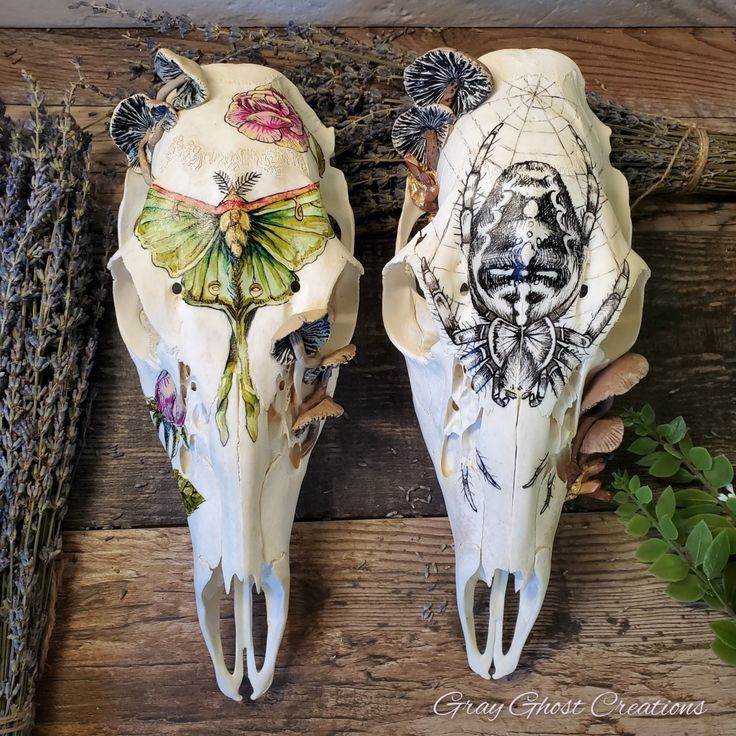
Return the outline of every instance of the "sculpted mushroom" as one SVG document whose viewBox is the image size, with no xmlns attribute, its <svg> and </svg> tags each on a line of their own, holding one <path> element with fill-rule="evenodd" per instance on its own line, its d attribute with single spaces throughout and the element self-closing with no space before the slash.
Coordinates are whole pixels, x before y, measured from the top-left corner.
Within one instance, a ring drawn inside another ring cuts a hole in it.
<svg viewBox="0 0 736 736">
<path fill-rule="evenodd" d="M 571 446 L 571 455 L 567 470 L 567 501 L 581 495 L 588 495 L 601 500 L 610 500 L 610 493 L 602 487 L 601 481 L 592 481 L 593 476 L 597 475 L 605 469 L 606 463 L 599 455 L 612 452 L 619 447 L 623 439 L 624 429 L 622 420 L 618 417 L 606 415 L 612 406 L 614 397 L 625 394 L 647 375 L 649 366 L 647 359 L 637 353 L 628 353 L 615 360 L 593 377 L 585 393 L 580 407 L 586 410 L 580 417 L 576 434 Z"/>
<path fill-rule="evenodd" d="M 439 104 L 433 104 L 425 107 L 414 107 L 401 114 L 395 122 L 392 131 L 392 142 L 397 151 L 402 155 L 409 171 L 408 188 L 411 199 L 424 212 L 436 212 L 436 204 L 439 193 L 436 170 L 440 150 L 446 139 L 455 117 L 450 107 Z"/>
<path fill-rule="evenodd" d="M 110 134 L 114 142 L 127 157 L 129 166 L 146 165 L 145 147 L 151 138 L 158 138 L 163 132 L 172 128 L 177 123 L 177 114 L 173 107 L 166 102 L 150 99 L 146 94 L 135 94 L 119 102 L 113 111 L 110 123 Z"/>
<path fill-rule="evenodd" d="M 624 427 L 623 422 L 620 417 L 615 416 L 595 420 L 583 438 L 580 447 L 580 452 L 586 455 L 610 453 L 619 447 L 623 439 L 624 433 Z"/>
<path fill-rule="evenodd" d="M 426 52 L 405 68 L 404 85 L 407 93 L 417 105 L 422 106 L 438 103 L 449 106 L 458 116 L 475 109 L 489 98 L 493 90 L 493 78 L 490 71 L 483 63 L 464 53 L 450 48 L 438 48 Z"/>
<path fill-rule="evenodd" d="M 168 100 L 175 109 L 185 109 L 197 106 L 205 102 L 209 95 L 207 83 L 201 68 L 197 63 L 183 56 L 176 54 L 168 49 L 162 48 L 157 51 L 154 57 L 153 64 L 156 74 L 165 84 L 159 90 L 157 95 L 159 99 Z"/>
<path fill-rule="evenodd" d="M 421 164 L 431 169 L 436 169 L 439 156 L 439 151 L 445 141 L 455 116 L 449 107 L 439 104 L 434 104 L 424 107 L 413 107 L 398 116 L 393 126 L 392 133 L 392 143 L 394 147 L 403 157 L 410 156 Z"/>
<path fill-rule="evenodd" d="M 649 363 L 645 357 L 636 353 L 628 353 L 615 360 L 595 375 L 585 392 L 580 410 L 585 413 L 607 400 L 627 393 L 647 375 L 649 370 Z"/>
</svg>

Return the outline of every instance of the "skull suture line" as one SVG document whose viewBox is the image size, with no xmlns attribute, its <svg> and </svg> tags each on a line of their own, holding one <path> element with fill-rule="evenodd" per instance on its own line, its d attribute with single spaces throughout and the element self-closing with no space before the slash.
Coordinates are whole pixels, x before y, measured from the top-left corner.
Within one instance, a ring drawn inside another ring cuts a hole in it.
<svg viewBox="0 0 736 736">
<path fill-rule="evenodd" d="M 169 454 L 187 512 L 194 553 L 194 578 L 198 617 L 221 690 L 236 701 L 244 674 L 243 652 L 254 699 L 270 687 L 289 605 L 289 538 L 298 494 L 310 454 L 326 419 L 343 413 L 332 398 L 340 366 L 355 354 L 349 343 L 356 322 L 360 266 L 352 256 L 353 222 L 343 175 L 328 163 L 335 140 L 284 75 L 260 66 L 216 64 L 203 67 L 163 49 L 153 59 L 157 75 L 166 83 L 155 101 L 139 94 L 122 101 L 112 115 L 111 135 L 130 160 L 119 220 L 119 250 L 111 260 L 114 302 L 120 331 L 138 371 L 152 419 Z M 236 637 L 234 670 L 226 668 L 220 632 L 220 601 L 232 591 Z M 257 667 L 253 642 L 253 588 L 265 595 L 268 631 L 263 663 Z M 340 227 L 339 239 L 333 230 L 330 215 Z"/>
<path fill-rule="evenodd" d="M 384 271 L 384 320 L 390 337 L 406 358 L 417 416 L 441 486 L 455 542 L 457 599 L 470 667 L 483 677 L 507 675 L 516 668 L 523 646 L 541 608 L 549 579 L 552 542 L 566 494 L 570 447 L 577 428 L 583 391 L 589 378 L 630 349 L 639 328 L 647 267 L 632 250 L 626 179 L 609 165 L 609 132 L 588 109 L 581 73 L 568 58 L 550 51 L 498 51 L 475 60 L 446 48 L 427 53 L 406 69 L 406 89 L 420 107 L 401 115 L 394 129 L 394 143 L 406 160 L 410 175 L 397 240 L 397 254 Z M 490 589 L 490 621 L 485 646 L 476 641 L 473 608 L 475 586 L 481 579 Z M 506 585 L 511 576 L 520 600 L 512 641 L 505 651 L 502 641 Z M 423 210 L 436 214 L 412 239 L 409 234 Z M 472 95 L 459 96 L 470 79 Z"/>
</svg>

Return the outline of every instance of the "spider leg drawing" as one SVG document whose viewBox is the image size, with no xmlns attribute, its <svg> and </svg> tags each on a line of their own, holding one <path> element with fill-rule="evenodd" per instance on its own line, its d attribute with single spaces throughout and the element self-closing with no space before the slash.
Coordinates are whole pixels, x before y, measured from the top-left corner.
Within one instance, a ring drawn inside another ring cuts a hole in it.
<svg viewBox="0 0 736 736">
<path fill-rule="evenodd" d="M 493 401 L 503 408 L 515 397 L 537 407 L 549 392 L 559 396 L 567 378 L 616 313 L 628 289 L 628 265 L 624 263 L 612 289 L 582 332 L 560 323 L 580 296 L 584 266 L 600 205 L 600 186 L 589 149 L 570 124 L 566 128 L 579 153 L 569 159 L 578 167 L 583 203 L 578 209 L 559 170 L 545 161 L 523 160 L 508 165 L 498 173 L 487 196 L 478 196 L 481 182 L 492 155 L 505 123 L 500 121 L 483 139 L 460 191 L 459 223 L 460 249 L 466 262 L 468 286 L 472 308 L 463 325 L 458 316 L 458 305 L 446 294 L 426 258 L 421 260 L 421 273 L 430 308 L 454 346 L 475 392 L 489 390 Z"/>
</svg>

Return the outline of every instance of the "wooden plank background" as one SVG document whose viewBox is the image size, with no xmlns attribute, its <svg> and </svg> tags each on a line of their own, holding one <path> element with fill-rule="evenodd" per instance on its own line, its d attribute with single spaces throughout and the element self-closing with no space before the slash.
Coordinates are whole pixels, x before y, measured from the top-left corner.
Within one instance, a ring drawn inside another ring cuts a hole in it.
<svg viewBox="0 0 736 736">
<path fill-rule="evenodd" d="M 430 3 L 419 0 L 405 0 L 401 3 L 375 3 L 370 0 L 323 0 L 319 3 L 305 4 L 296 0 L 281 0 L 275 3 L 265 3 L 254 0 L 240 0 L 236 3 L 225 0 L 157 0 L 156 12 L 168 11 L 174 17 L 184 13 L 199 23 L 216 20 L 224 25 L 283 25 L 291 21 L 327 26 L 362 26 L 367 24 L 385 26 L 437 26 L 452 25 L 494 27 L 666 26 L 733 26 L 736 22 L 736 8 L 731 0 L 668 0 L 664 2 L 643 2 L 636 0 L 558 0 L 552 4 L 544 2 L 520 3 L 515 0 L 496 0 L 492 3 L 479 3 L 475 0 L 440 0 Z M 135 24 L 135 16 L 151 6 L 146 0 L 126 0 L 122 3 L 110 3 L 115 7 L 122 5 L 129 14 L 95 12 L 104 3 L 71 3 L 67 0 L 27 0 L 22 3 L 5 3 L 2 21 L 6 26 L 43 28 L 92 26 L 119 27 Z"/>
<path fill-rule="evenodd" d="M 509 719 L 498 725 L 498 733 L 659 733 L 665 723 L 676 733 L 736 734 L 733 717 L 734 674 L 708 653 L 706 616 L 668 602 L 632 555 L 633 548 L 610 513 L 564 515 L 548 597 L 517 674 L 507 681 L 486 684 L 467 670 L 454 603 L 446 522 L 441 519 L 385 519 L 386 514 L 432 518 L 445 510 L 413 413 L 403 360 L 384 335 L 380 317 L 380 272 L 393 250 L 393 234 L 360 222 L 356 251 L 364 266 L 356 362 L 342 372 L 337 394 L 349 417 L 327 426 L 312 458 L 298 508 L 298 519 L 332 521 L 297 523 L 293 545 L 295 587 L 289 626 L 273 688 L 261 704 L 233 704 L 217 694 L 211 667 L 196 626 L 185 518 L 163 449 L 159 445 L 110 309 L 105 322 L 95 380 L 97 399 L 67 518 L 67 569 L 47 678 L 42 688 L 39 734 L 97 734 L 385 733 L 388 723 L 396 734 L 489 733 L 490 724 L 470 718 L 449 722 L 432 715 L 431 704 L 443 688 L 461 690 L 476 700 L 507 700 L 528 688 L 550 695 L 588 698 L 609 687 L 627 698 L 707 699 L 708 713 L 685 722 L 637 719 Z M 652 375 L 623 404 L 651 401 L 664 419 L 683 413 L 699 441 L 736 458 L 736 202 L 733 198 L 652 198 L 638 206 L 634 219 L 635 247 L 652 267 L 638 349 L 651 359 Z M 570 55 L 581 67 L 590 90 L 637 110 L 683 118 L 719 130 L 736 132 L 736 30 L 708 29 L 423 30 L 401 36 L 395 42 L 416 53 L 443 44 L 478 54 L 501 47 L 550 47 Z M 105 126 L 115 100 L 148 86 L 150 79 L 132 80 L 128 65 L 148 61 L 136 42 L 143 32 L 114 30 L 0 30 L 0 97 L 19 115 L 26 100 L 20 69 L 31 71 L 46 90 L 48 104 L 60 104 L 63 90 L 78 74 L 69 60 L 77 56 L 93 89 L 81 90 L 73 114 L 94 133 L 94 166 L 101 203 L 116 205 L 121 193 L 123 158 L 108 140 Z M 419 614 L 431 602 L 435 612 L 446 599 L 448 608 L 425 623 Z M 158 45 L 186 46 L 179 38 L 157 37 Z M 225 42 L 196 41 L 198 48 L 225 48 Z M 424 579 L 425 562 L 438 562 L 438 572 Z M 428 503 L 406 502 L 407 490 Z"/>
<path fill-rule="evenodd" d="M 259 701 L 230 702 L 218 692 L 194 612 L 188 532 L 182 529 L 71 533 L 66 538 L 67 558 L 54 640 L 35 736 L 234 736 L 244 733 L 279 734 L 367 734 L 404 736 L 454 734 L 657 736 L 665 732 L 695 736 L 734 736 L 734 671 L 710 655 L 707 616 L 668 600 L 658 584 L 632 556 L 636 543 L 623 537 L 619 523 L 608 514 L 566 514 L 558 532 L 551 581 L 544 606 L 514 675 L 487 683 L 468 669 L 455 603 L 451 537 L 446 519 L 305 522 L 296 525 L 292 545 L 292 595 L 289 618 L 272 689 Z M 595 718 L 589 712 L 573 717 L 513 717 L 505 710 L 494 723 L 467 714 L 451 719 L 433 714 L 433 704 L 442 694 L 457 691 L 475 702 L 508 703 L 523 692 L 534 691 L 553 700 L 581 699 L 587 703 L 609 690 L 628 703 L 660 700 L 706 702 L 703 716 L 656 718 Z M 234 633 L 230 613 L 223 628 L 224 651 L 232 651 Z"/>
</svg>

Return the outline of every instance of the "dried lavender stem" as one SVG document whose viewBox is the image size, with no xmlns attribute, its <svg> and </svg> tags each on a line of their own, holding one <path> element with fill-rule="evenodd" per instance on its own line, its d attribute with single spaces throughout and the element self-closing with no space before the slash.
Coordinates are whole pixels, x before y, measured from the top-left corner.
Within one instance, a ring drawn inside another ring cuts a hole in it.
<svg viewBox="0 0 736 736">
<path fill-rule="evenodd" d="M 28 736 L 32 727 L 32 704 L 39 675 L 39 663 L 49 616 L 49 603 L 54 563 L 61 547 L 61 524 L 65 513 L 73 462 L 81 439 L 91 367 L 94 356 L 105 281 L 103 262 L 92 252 L 90 230 L 89 135 L 81 131 L 66 110 L 60 115 L 47 114 L 38 85 L 29 80 L 31 111 L 29 120 L 13 123 L 0 113 L 0 183 L 0 354 L 0 616 L 1 649 L 0 660 L 0 732 L 7 734 L 10 721 L 14 736 Z"/>
</svg>

